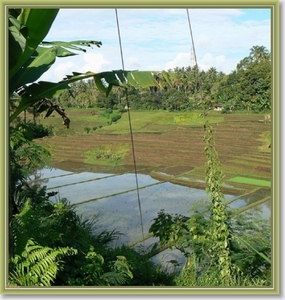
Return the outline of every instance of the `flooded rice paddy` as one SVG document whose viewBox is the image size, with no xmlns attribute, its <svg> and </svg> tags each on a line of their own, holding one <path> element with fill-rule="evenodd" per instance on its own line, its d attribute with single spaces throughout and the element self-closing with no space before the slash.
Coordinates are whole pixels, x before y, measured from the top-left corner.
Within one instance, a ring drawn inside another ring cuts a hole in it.
<svg viewBox="0 0 285 300">
<path fill-rule="evenodd" d="M 77 212 L 85 218 L 92 218 L 95 216 L 97 220 L 96 228 L 99 232 L 101 230 L 118 231 L 122 234 L 115 243 L 116 246 L 134 244 L 139 241 L 144 237 L 144 247 L 149 247 L 157 240 L 148 236 L 150 227 L 158 212 L 163 209 L 166 213 L 181 214 L 187 216 L 191 216 L 191 208 L 209 201 L 206 192 L 203 190 L 182 186 L 157 180 L 148 175 L 142 174 L 127 173 L 121 174 L 65 171 L 60 169 L 43 169 L 37 172 L 36 177 L 41 183 L 41 185 L 46 186 L 48 192 L 54 191 L 59 193 L 50 198 L 53 202 L 65 198 L 72 204 L 76 206 Z M 230 202 L 230 207 L 237 209 L 244 207 L 266 196 L 257 192 L 243 197 L 239 197 L 232 195 L 225 195 L 226 200 Z M 155 258 L 155 261 L 170 260 L 177 260 L 183 263 L 183 259 L 177 251 L 172 251 L 168 250 L 161 253 Z M 270 202 L 266 201 L 258 206 L 262 213 L 262 217 L 266 218 L 270 218 L 271 214 Z M 140 214 L 139 205 L 141 208 L 141 216 Z"/>
</svg>

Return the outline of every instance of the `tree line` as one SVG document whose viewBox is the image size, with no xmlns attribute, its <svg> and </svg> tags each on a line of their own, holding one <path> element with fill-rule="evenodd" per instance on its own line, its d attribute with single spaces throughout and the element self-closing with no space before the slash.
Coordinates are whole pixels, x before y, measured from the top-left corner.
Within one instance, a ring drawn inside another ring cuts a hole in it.
<svg viewBox="0 0 285 300">
<path fill-rule="evenodd" d="M 108 96 L 100 92 L 93 79 L 85 80 L 81 80 L 70 84 L 71 88 L 54 99 L 55 102 L 65 107 L 95 108 L 122 109 L 125 107 L 127 99 L 132 109 L 141 110 L 147 110 L 160 109 L 172 111 L 182 111 L 195 109 L 199 109 L 202 103 L 207 103 L 210 109 L 217 105 L 223 107 L 222 112 L 240 111 L 245 110 L 253 112 L 259 112 L 271 110 L 271 56 L 268 50 L 263 46 L 253 46 L 250 50 L 249 55 L 241 60 L 237 65 L 235 70 L 228 74 L 222 72 L 218 72 L 216 68 L 212 67 L 208 71 L 199 70 L 197 66 L 189 67 L 177 67 L 166 72 L 157 73 L 155 76 L 159 86 L 135 89 L 134 87 L 128 89 L 127 94 L 125 90 L 119 87 L 114 87 Z"/>
<path fill-rule="evenodd" d="M 211 203 L 206 215 L 202 212 L 197 212 L 189 220 L 179 216 L 174 217 L 160 213 L 153 224 L 152 231 L 153 235 L 159 237 L 161 244 L 165 240 L 178 248 L 183 248 L 187 259 L 187 264 L 181 272 L 171 274 L 161 266 L 157 266 L 148 259 L 154 254 L 155 246 L 147 253 L 140 253 L 127 246 L 111 247 L 110 243 L 118 238 L 121 233 L 114 231 L 110 232 L 96 227 L 96 218 L 84 220 L 66 198 L 55 202 L 50 199 L 57 191 L 49 192 L 37 179 L 37 170 L 50 165 L 51 149 L 35 142 L 34 127 L 23 120 L 20 114 L 34 105 L 38 105 L 38 111 L 46 112 L 47 118 L 55 109 L 61 116 L 66 127 L 66 116 L 62 106 L 100 107 L 111 108 L 124 106 L 127 99 L 131 106 L 138 109 L 159 109 L 180 110 L 210 105 L 214 101 L 225 103 L 232 99 L 231 88 L 239 104 L 240 99 L 249 99 L 250 109 L 254 109 L 254 105 L 270 95 L 270 84 L 265 88 L 270 81 L 270 56 L 264 47 L 262 53 L 257 53 L 259 48 L 252 48 L 252 54 L 238 64 L 236 71 L 228 75 L 220 74 L 215 71 L 212 79 L 210 70 L 202 73 L 196 68 L 176 69 L 172 71 L 155 74 L 137 71 L 113 71 L 98 73 L 88 72 L 84 74 L 75 72 L 59 83 L 35 82 L 54 62 L 57 57 L 65 57 L 76 54 L 69 50 L 83 51 L 82 47 L 93 45 L 100 46 L 101 42 L 94 41 L 50 42 L 43 41 L 58 13 L 58 9 L 27 9 L 9 9 L 9 103 L 10 107 L 9 126 L 9 187 L 7 198 L 8 216 L 6 220 L 9 234 L 6 240 L 9 245 L 7 287 L 34 286 L 115 286 L 121 285 L 140 286 L 183 286 L 271 286 L 271 266 L 270 227 L 266 224 L 257 225 L 246 216 L 245 220 L 236 220 L 236 228 L 227 207 L 223 203 L 223 196 L 220 191 L 221 181 L 221 172 L 216 150 L 213 144 L 212 129 L 206 119 L 204 140 L 206 144 L 205 151 L 208 169 L 206 174 L 207 190 Z M 128 82 L 130 86 L 127 93 L 122 89 L 115 88 Z M 131 86 L 141 86 L 136 92 Z M 35 180 L 31 180 L 30 175 L 35 173 Z M 103 93 L 99 94 L 99 89 L 107 94 L 107 99 Z M 217 97 L 224 91 L 224 98 Z M 82 81 L 92 77 L 94 81 Z M 208 114 L 205 108 L 204 117 Z"/>
</svg>

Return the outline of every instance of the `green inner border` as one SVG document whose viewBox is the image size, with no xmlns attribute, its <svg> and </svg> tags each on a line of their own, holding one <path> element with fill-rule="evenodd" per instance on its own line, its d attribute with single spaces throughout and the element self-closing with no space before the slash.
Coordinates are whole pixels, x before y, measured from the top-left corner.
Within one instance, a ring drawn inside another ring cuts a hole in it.
<svg viewBox="0 0 285 300">
<path fill-rule="evenodd" d="M 54 294 L 61 295 L 71 294 L 76 295 L 85 295 L 89 294 L 106 295 L 207 295 L 227 294 L 232 295 L 247 295 L 268 294 L 275 295 L 280 293 L 280 266 L 279 261 L 280 257 L 279 250 L 280 245 L 279 236 L 280 231 L 279 224 L 280 194 L 279 196 L 280 178 L 280 169 L 279 164 L 280 156 L 279 151 L 280 143 L 279 139 L 280 135 L 280 124 L 279 113 L 280 109 L 279 92 L 279 78 L 280 74 L 279 65 L 279 48 L 280 44 L 279 39 L 280 28 L 279 11 L 279 1 L 275 0 L 267 1 L 263 0 L 219 1 L 192 1 L 148 0 L 131 2 L 129 1 L 107 1 L 97 0 L 95 5 L 93 1 L 81 1 L 79 5 L 75 0 L 65 1 L 60 1 L 52 0 L 47 2 L 27 1 L 1 1 L 1 19 L 6 21 L 6 9 L 9 7 L 25 7 L 29 6 L 45 8 L 51 7 L 74 8 L 84 7 L 89 8 L 145 8 L 149 7 L 154 8 L 243 8 L 271 8 L 271 31 L 272 37 L 271 48 L 273 73 L 272 86 L 272 141 L 272 199 L 274 199 L 274 203 L 272 203 L 272 221 L 273 269 L 272 280 L 274 284 L 271 288 L 209 288 L 149 287 L 126 287 L 102 288 L 98 287 L 94 288 L 65 287 L 37 288 L 24 288 L 14 289 L 5 287 L 5 274 L 7 271 L 7 248 L 5 243 L 7 224 L 7 207 L 7 200 L 8 161 L 7 151 L 8 137 L 7 133 L 8 123 L 7 117 L 8 113 L 7 100 L 1 108 L 1 128 L 0 126 L 2 140 L 0 153 L 1 153 L 2 173 L 1 190 L 3 202 L 1 200 L 1 217 L 6 223 L 1 222 L 1 232 L 3 237 L 1 245 L 1 261 L 2 269 L 6 271 L 1 273 L 1 294 L 12 294 L 27 295 L 31 294 L 48 295 Z M 7 73 L 6 64 L 7 60 L 5 56 L 7 52 L 7 45 L 5 35 L 5 25 L 0 34 L 2 45 L 5 45 L 5 50 L 1 52 L 2 62 L 1 67 L 3 79 Z M 7 92 L 7 81 L 2 79 L 1 84 L 2 99 L 8 99 Z"/>
</svg>

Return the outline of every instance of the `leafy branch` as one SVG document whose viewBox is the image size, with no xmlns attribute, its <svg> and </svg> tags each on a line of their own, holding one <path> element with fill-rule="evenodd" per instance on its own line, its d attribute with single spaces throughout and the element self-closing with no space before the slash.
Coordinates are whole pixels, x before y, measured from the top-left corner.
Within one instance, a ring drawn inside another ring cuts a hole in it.
<svg viewBox="0 0 285 300">
<path fill-rule="evenodd" d="M 42 81 L 36 82 L 54 63 L 57 57 L 66 57 L 78 54 L 73 51 L 81 51 L 86 52 L 85 47 L 100 46 L 103 44 L 99 41 L 92 41 L 78 40 L 69 42 L 57 41 L 51 42 L 43 41 L 59 10 L 42 9 L 24 9 L 20 11 L 12 9 L 9 12 L 9 91 L 10 98 L 16 95 L 20 98 L 19 106 L 13 112 L 10 117 L 10 122 L 14 121 L 20 113 L 44 98 L 50 99 L 57 96 L 65 90 L 70 88 L 71 83 L 85 79 L 93 78 L 98 89 L 108 95 L 114 86 L 141 88 L 140 87 L 158 86 L 153 73 L 148 71 L 126 71 L 120 70 L 98 73 L 89 72 L 83 73 L 74 72 L 59 82 L 50 82 Z"/>
<path fill-rule="evenodd" d="M 206 143 L 204 150 L 207 158 L 206 165 L 206 183 L 207 185 L 206 190 L 212 203 L 211 208 L 211 215 L 210 219 L 212 224 L 208 233 L 208 237 L 211 241 L 211 246 L 209 250 L 211 257 L 217 262 L 221 277 L 226 285 L 230 285 L 232 263 L 231 265 L 230 246 L 230 238 L 231 232 L 228 223 L 229 219 L 229 215 L 227 211 L 227 208 L 224 202 L 224 195 L 221 191 L 223 176 L 217 150 L 213 144 L 214 140 L 212 133 L 213 129 L 206 119 L 204 126 L 204 129 L 206 133 L 203 139 Z"/>
</svg>

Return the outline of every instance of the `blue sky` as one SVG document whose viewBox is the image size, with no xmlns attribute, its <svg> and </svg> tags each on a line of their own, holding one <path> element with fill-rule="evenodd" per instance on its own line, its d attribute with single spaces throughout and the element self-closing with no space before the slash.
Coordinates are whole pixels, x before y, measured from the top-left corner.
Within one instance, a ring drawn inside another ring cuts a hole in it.
<svg viewBox="0 0 285 300">
<path fill-rule="evenodd" d="M 125 70 L 153 70 L 157 71 L 192 65 L 194 61 L 186 9 L 169 9 L 160 8 L 156 9 L 117 9 L 118 13 L 123 51 Z M 270 51 L 271 36 L 270 17 L 270 9 L 223 9 L 196 9 L 188 8 L 189 12 L 197 59 L 199 68 L 205 71 L 212 67 L 227 74 L 234 70 L 238 62 L 249 54 L 250 48 L 257 45 L 264 46 Z M 77 56 L 65 58 L 59 58 L 49 71 L 40 80 L 57 81 L 62 79 L 73 71 L 80 72 L 92 71 L 97 72 L 120 69 L 122 68 L 116 20 L 115 9 L 88 9 L 60 9 L 55 21 L 45 40 L 50 41 L 92 40 L 101 41 L 103 45 L 99 48 L 88 49 L 86 53 L 80 52 Z"/>
</svg>

